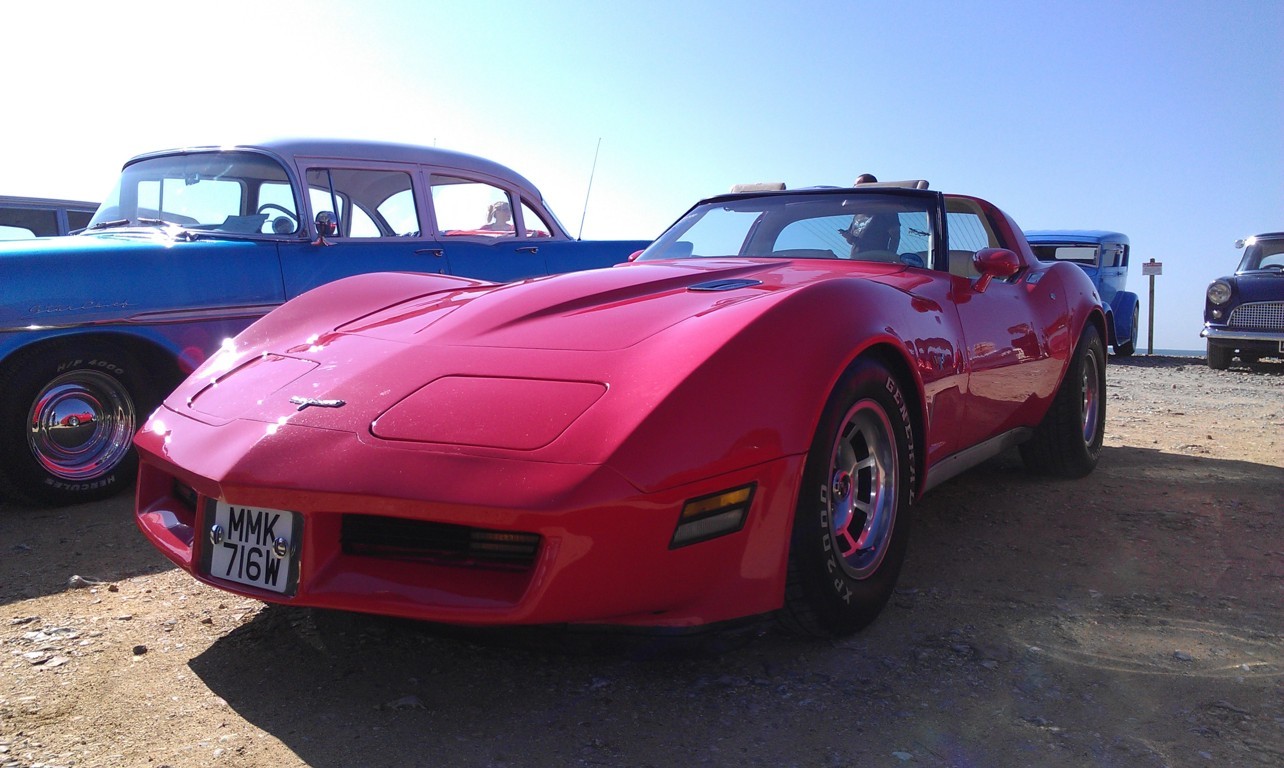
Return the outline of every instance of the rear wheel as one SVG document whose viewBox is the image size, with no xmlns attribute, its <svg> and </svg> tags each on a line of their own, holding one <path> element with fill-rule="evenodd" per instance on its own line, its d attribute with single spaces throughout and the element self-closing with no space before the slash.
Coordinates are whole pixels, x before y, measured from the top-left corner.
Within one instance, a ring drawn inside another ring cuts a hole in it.
<svg viewBox="0 0 1284 768">
<path fill-rule="evenodd" d="M 68 345 L 20 354 L 0 374 L 0 390 L 6 394 L 0 405 L 0 487 L 34 502 L 59 505 L 80 503 L 104 498 L 131 486 L 137 466 L 131 440 L 139 422 L 139 404 L 150 408 L 152 397 L 132 356 L 109 344 L 87 349 Z"/>
<path fill-rule="evenodd" d="M 1020 446 L 1020 453 L 1027 468 L 1038 472 L 1072 478 L 1085 476 L 1095 467 L 1103 441 L 1106 403 L 1105 353 L 1100 334 L 1090 323 L 1084 330 L 1064 378 L 1046 414 L 1030 440 Z"/>
<path fill-rule="evenodd" d="M 1224 370 L 1230 367 L 1234 349 L 1216 344 L 1211 340 L 1207 340 L 1207 363 L 1210 368 L 1216 370 Z"/>
<path fill-rule="evenodd" d="M 906 403 L 897 380 L 886 367 L 872 360 L 859 360 L 845 373 L 826 405 L 806 461 L 791 538 L 785 604 L 778 615 L 781 624 L 791 632 L 819 636 L 840 636 L 860 630 L 876 617 L 890 597 L 905 556 L 909 525 L 909 509 L 913 485 L 913 440 Z"/>
</svg>

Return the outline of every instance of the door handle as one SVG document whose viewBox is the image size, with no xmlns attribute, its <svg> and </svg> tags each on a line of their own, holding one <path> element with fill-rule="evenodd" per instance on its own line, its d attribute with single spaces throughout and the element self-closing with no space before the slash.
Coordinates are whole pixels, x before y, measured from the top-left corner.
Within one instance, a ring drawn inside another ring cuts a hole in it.
<svg viewBox="0 0 1284 768">
<path fill-rule="evenodd" d="M 429 254 L 435 257 L 440 257 L 444 255 L 444 250 L 440 248 L 426 248 L 422 249 L 416 249 L 413 253 L 420 254 Z"/>
<path fill-rule="evenodd" d="M 533 254 L 538 252 L 538 246 L 523 246 L 523 247 L 516 248 L 517 252 L 522 252 L 529 253 Z"/>
</svg>

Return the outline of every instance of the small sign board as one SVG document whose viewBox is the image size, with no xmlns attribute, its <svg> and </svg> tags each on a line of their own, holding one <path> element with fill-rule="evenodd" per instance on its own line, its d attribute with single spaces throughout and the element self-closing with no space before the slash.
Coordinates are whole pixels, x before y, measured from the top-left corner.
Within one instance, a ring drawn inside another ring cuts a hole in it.
<svg viewBox="0 0 1284 768">
<path fill-rule="evenodd" d="M 1142 276 L 1156 276 L 1162 274 L 1162 263 L 1151 259 L 1150 261 L 1142 263 Z"/>
</svg>

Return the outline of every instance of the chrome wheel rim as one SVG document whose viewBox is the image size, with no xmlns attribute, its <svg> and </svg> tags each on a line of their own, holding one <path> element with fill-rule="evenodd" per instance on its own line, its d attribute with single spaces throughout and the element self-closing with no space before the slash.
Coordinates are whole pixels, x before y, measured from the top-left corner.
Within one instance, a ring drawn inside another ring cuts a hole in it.
<svg viewBox="0 0 1284 768">
<path fill-rule="evenodd" d="M 1097 357 L 1090 353 L 1084 356 L 1081 406 L 1082 426 L 1082 436 L 1086 445 L 1092 445 L 1095 441 L 1099 416 L 1101 390 Z"/>
<path fill-rule="evenodd" d="M 28 417 L 28 443 L 36 460 L 45 471 L 63 480 L 82 481 L 101 476 L 116 466 L 129 452 L 136 427 L 136 416 L 132 400 L 123 384 L 113 377 L 96 371 L 77 370 L 57 377 L 45 386 L 34 401 Z"/>
<path fill-rule="evenodd" d="M 890 422 L 884 410 L 874 401 L 862 400 L 853 405 L 844 419 L 831 452 L 829 485 L 827 489 L 829 532 L 843 570 L 852 578 L 863 579 L 875 572 L 883 559 L 895 524 L 897 504 L 898 472 L 895 443 Z"/>
</svg>

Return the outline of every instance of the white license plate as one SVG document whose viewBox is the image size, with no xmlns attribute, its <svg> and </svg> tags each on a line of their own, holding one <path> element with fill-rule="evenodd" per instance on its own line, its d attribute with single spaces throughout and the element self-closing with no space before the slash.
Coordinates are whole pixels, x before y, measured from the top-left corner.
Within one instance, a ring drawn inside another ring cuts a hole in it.
<svg viewBox="0 0 1284 768">
<path fill-rule="evenodd" d="M 297 583 L 302 516 L 288 511 L 230 504 L 222 500 L 214 500 L 207 514 L 205 555 L 202 559 L 204 573 L 215 579 L 234 582 L 284 594 L 293 594 Z"/>
</svg>

